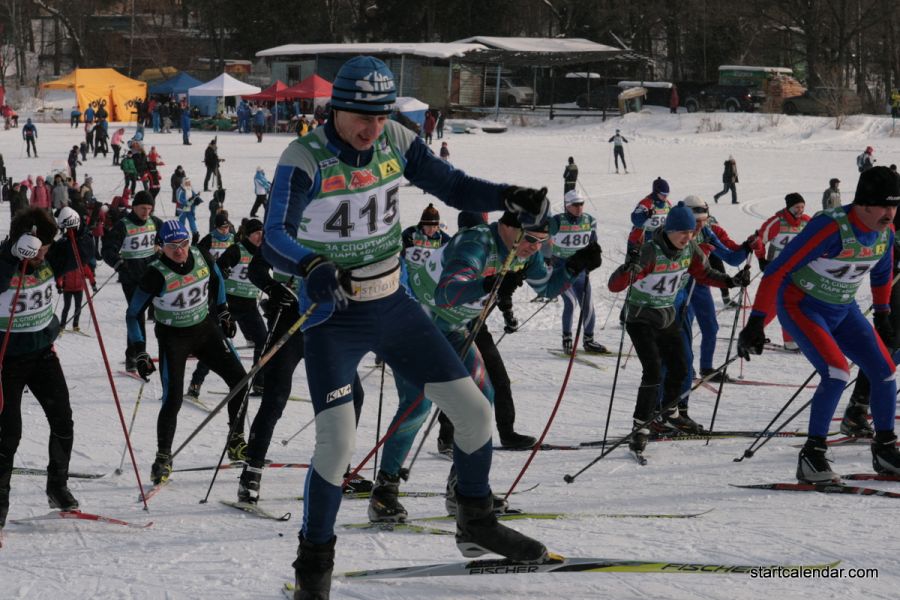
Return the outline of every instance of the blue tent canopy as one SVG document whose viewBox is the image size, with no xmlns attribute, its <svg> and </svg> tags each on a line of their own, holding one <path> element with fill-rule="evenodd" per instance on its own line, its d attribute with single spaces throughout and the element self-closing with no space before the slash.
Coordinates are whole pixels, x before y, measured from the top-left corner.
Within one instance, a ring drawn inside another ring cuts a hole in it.
<svg viewBox="0 0 900 600">
<path fill-rule="evenodd" d="M 150 87 L 149 94 L 154 95 L 187 95 L 189 89 L 202 84 L 203 82 L 191 76 L 184 72 L 179 72 L 177 75 Z M 216 97 L 189 97 L 190 105 L 199 107 L 202 116 L 211 116 L 215 114 L 216 110 Z"/>
</svg>

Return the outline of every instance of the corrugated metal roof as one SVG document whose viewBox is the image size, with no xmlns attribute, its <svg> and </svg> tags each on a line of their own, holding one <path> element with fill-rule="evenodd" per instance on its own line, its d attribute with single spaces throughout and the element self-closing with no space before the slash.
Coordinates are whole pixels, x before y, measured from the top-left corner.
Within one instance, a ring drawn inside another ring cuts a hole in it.
<svg viewBox="0 0 900 600">
<path fill-rule="evenodd" d="M 289 44 L 263 50 L 256 53 L 257 57 L 287 56 L 294 55 L 340 54 L 380 54 L 413 55 L 426 57 L 448 59 L 452 57 L 462 57 L 468 52 L 487 50 L 486 46 L 476 43 L 452 42 L 454 43 L 358 43 L 336 44 Z"/>
<path fill-rule="evenodd" d="M 457 43 L 477 43 L 495 49 L 518 52 L 557 53 L 616 52 L 623 52 L 618 48 L 601 44 L 583 38 L 541 38 L 507 37 L 474 36 L 453 42 Z"/>
</svg>

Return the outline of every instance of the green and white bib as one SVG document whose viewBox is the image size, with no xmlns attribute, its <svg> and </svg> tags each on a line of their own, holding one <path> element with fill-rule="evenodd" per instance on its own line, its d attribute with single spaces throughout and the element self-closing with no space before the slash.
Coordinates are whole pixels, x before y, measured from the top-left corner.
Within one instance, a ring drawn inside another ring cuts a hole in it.
<svg viewBox="0 0 900 600">
<path fill-rule="evenodd" d="M 55 285 L 53 271 L 47 263 L 42 263 L 32 274 L 26 275 L 22 284 L 16 304 L 12 327 L 12 331 L 16 333 L 41 331 L 50 323 L 54 316 L 53 301 L 53 292 Z M 17 272 L 10 280 L 10 287 L 0 295 L 0 330 L 5 331 L 9 328 L 9 316 L 12 309 L 12 304 L 20 279 L 21 272 Z"/>
<path fill-rule="evenodd" d="M 323 145 L 318 136 L 307 136 L 295 142 L 305 146 L 317 163 L 320 186 L 318 193 L 305 208 L 296 238 L 306 247 L 329 258 L 342 268 L 349 269 L 381 261 L 399 253 L 402 247 L 398 205 L 400 182 L 403 170 L 400 153 L 393 148 L 391 136 L 387 128 L 374 146 L 373 158 L 366 166 L 352 167 L 343 163 Z"/>
<path fill-rule="evenodd" d="M 436 238 L 430 238 L 417 229 L 412 236 L 413 245 L 405 249 L 404 254 L 404 259 L 406 262 L 408 275 L 411 279 L 415 274 L 424 270 L 427 263 L 436 250 L 441 248 L 442 237 L 440 235 Z"/>
<path fill-rule="evenodd" d="M 127 260 L 134 259 L 140 259 L 152 256 L 156 253 L 156 246 L 155 248 L 157 233 L 154 220 L 148 218 L 144 225 L 138 225 L 134 223 L 126 217 L 123 221 L 126 232 L 120 252 L 120 257 Z"/>
<path fill-rule="evenodd" d="M 845 212 L 840 206 L 822 212 L 837 222 L 842 244 L 842 251 L 836 258 L 818 257 L 791 274 L 791 281 L 806 294 L 824 302 L 835 304 L 848 304 L 852 302 L 864 278 L 889 249 L 889 230 L 882 231 L 871 246 L 866 246 L 860 243 L 855 234 Z"/>
<path fill-rule="evenodd" d="M 806 221 L 801 220 L 797 225 L 792 225 L 783 216 L 779 218 L 779 232 L 776 238 L 772 239 L 769 243 L 769 248 L 767 254 L 767 260 L 774 260 L 784 249 L 802 230 L 806 226 Z"/>
<path fill-rule="evenodd" d="M 666 256 L 656 243 L 653 244 L 656 252 L 654 270 L 642 279 L 633 284 L 629 297 L 629 303 L 639 306 L 655 308 L 664 308 L 674 306 L 676 296 L 687 280 L 686 276 L 691 263 L 692 255 L 692 245 L 686 246 L 676 257 L 671 259 Z"/>
<path fill-rule="evenodd" d="M 210 246 L 209 253 L 213 260 L 217 260 L 230 246 L 234 244 L 234 234 L 230 232 L 224 240 L 218 238 L 214 235 L 210 235 Z"/>
<path fill-rule="evenodd" d="M 651 205 L 654 212 L 644 223 L 643 228 L 645 232 L 649 233 L 654 231 L 664 225 L 668 214 L 671 208 L 670 204 L 667 201 L 665 206 L 661 208 Z"/>
<path fill-rule="evenodd" d="M 549 227 L 553 244 L 552 249 L 552 256 L 565 259 L 570 257 L 579 250 L 587 246 L 590 242 L 592 234 L 596 228 L 596 220 L 591 216 L 583 213 L 574 224 L 566 214 L 562 214 L 554 216 Z"/>
<path fill-rule="evenodd" d="M 190 327 L 203 321 L 209 312 L 208 297 L 210 277 L 210 269 L 199 250 L 192 245 L 190 249 L 193 260 L 193 269 L 184 276 L 176 273 L 159 260 L 153 262 L 150 266 L 158 270 L 164 277 L 164 288 L 160 295 L 153 299 L 156 322 L 173 327 Z"/>
<path fill-rule="evenodd" d="M 232 267 L 229 277 L 225 280 L 225 286 L 226 294 L 244 298 L 251 298 L 258 299 L 261 294 L 261 290 L 248 280 L 248 270 L 249 264 L 252 259 L 252 254 L 245 248 L 243 244 L 239 244 L 240 254 L 240 259 L 239 263 Z"/>
</svg>

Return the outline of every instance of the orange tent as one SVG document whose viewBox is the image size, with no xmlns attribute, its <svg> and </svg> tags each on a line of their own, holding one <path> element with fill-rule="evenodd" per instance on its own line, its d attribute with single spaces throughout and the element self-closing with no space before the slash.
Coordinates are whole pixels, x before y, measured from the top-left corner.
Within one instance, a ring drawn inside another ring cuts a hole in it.
<svg viewBox="0 0 900 600">
<path fill-rule="evenodd" d="M 105 106 L 110 115 L 110 121 L 136 121 L 135 103 L 144 100 L 147 95 L 147 83 L 131 79 L 110 68 L 101 68 L 91 69 L 77 68 L 69 74 L 57 80 L 42 84 L 42 89 L 59 90 L 71 89 L 75 91 L 79 108 L 83 113 L 89 105 L 97 109 L 101 106 Z"/>
</svg>

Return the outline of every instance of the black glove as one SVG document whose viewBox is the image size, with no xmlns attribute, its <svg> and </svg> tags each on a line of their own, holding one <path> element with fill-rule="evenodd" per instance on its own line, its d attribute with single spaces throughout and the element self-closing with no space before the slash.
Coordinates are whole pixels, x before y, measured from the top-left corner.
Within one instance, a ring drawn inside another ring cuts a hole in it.
<svg viewBox="0 0 900 600">
<path fill-rule="evenodd" d="M 758 239 L 758 233 L 752 233 L 741 245 L 741 247 L 748 255 L 752 253 Z"/>
<path fill-rule="evenodd" d="M 56 288 L 57 293 L 58 295 L 62 295 L 64 291 L 62 286 L 57 285 Z"/>
<path fill-rule="evenodd" d="M 94 282 L 95 283 L 91 283 L 92 292 L 95 294 L 98 292 L 98 288 L 96 283 Z"/>
<path fill-rule="evenodd" d="M 298 297 L 292 288 L 285 283 L 281 282 L 277 282 L 277 283 L 269 287 L 267 293 L 273 303 L 283 308 L 286 308 L 298 302 Z"/>
<path fill-rule="evenodd" d="M 234 338 L 237 331 L 236 325 L 229 312 L 226 307 L 225 309 L 220 309 L 218 313 L 218 321 L 224 335 L 228 338 Z"/>
<path fill-rule="evenodd" d="M 887 348 L 891 350 L 895 349 L 895 333 L 891 319 L 891 312 L 876 312 L 874 315 L 874 328 Z"/>
<path fill-rule="evenodd" d="M 759 260 L 758 258 L 759 267 L 761 271 L 765 271 L 770 261 L 760 258 Z"/>
<path fill-rule="evenodd" d="M 349 299 L 352 295 L 352 287 L 350 281 L 350 274 L 342 269 L 322 255 L 315 255 L 311 258 L 306 260 L 301 267 L 302 274 L 306 280 L 306 291 L 309 298 L 314 302 L 333 302 L 338 310 L 348 307 Z"/>
<path fill-rule="evenodd" d="M 739 356 L 749 361 L 750 359 L 750 354 L 761 354 L 765 343 L 769 341 L 765 336 L 764 327 L 764 318 L 758 315 L 752 315 L 748 320 L 746 325 L 740 333 L 738 337 L 737 350 Z"/>
<path fill-rule="evenodd" d="M 138 373 L 145 381 L 149 381 L 149 376 L 157 370 L 150 356 L 147 352 L 143 351 L 135 355 L 135 366 Z"/>
<path fill-rule="evenodd" d="M 642 268 L 640 261 L 640 253 L 639 249 L 636 248 L 629 250 L 626 256 L 626 260 L 624 266 L 624 270 L 629 273 L 633 277 L 637 276 L 641 272 Z"/>
<path fill-rule="evenodd" d="M 498 278 L 498 274 L 496 274 L 485 277 L 481 280 L 482 284 L 482 288 L 485 293 L 490 293 L 492 290 Z"/>
<path fill-rule="evenodd" d="M 513 311 L 509 310 L 504 310 L 502 313 L 504 320 L 504 332 L 508 334 L 515 333 L 518 329 L 519 323 Z"/>
<path fill-rule="evenodd" d="M 526 278 L 526 273 L 524 269 L 514 271 L 508 271 L 505 275 L 499 289 L 498 294 L 500 298 L 506 297 L 511 303 L 511 298 L 517 288 L 522 286 Z M 501 310 L 507 310 L 500 306 Z M 500 303 L 500 300 L 498 300 L 498 307 Z"/>
<path fill-rule="evenodd" d="M 546 197 L 547 191 L 546 187 L 539 190 L 531 188 L 523 188 L 516 186 L 510 186 L 501 193 L 501 197 L 507 210 L 516 213 L 522 226 L 526 228 L 544 223 L 549 216 L 550 204 Z"/>
<path fill-rule="evenodd" d="M 585 270 L 589 272 L 601 266 L 602 262 L 602 249 L 596 241 L 592 241 L 591 243 L 576 252 L 566 260 L 566 268 L 569 273 L 574 276 Z"/>
<path fill-rule="evenodd" d="M 738 271 L 735 275 L 726 277 L 725 283 L 728 288 L 740 287 L 743 288 L 748 286 L 750 282 L 750 277 L 749 273 L 750 269 L 748 264 L 745 267 Z"/>
</svg>

